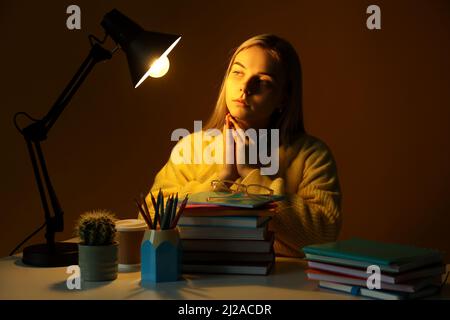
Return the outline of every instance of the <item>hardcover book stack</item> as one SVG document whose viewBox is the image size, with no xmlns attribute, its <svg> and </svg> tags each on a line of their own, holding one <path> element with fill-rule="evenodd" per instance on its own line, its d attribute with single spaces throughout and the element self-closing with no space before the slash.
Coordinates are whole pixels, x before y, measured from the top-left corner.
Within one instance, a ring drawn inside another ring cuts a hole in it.
<svg viewBox="0 0 450 320">
<path fill-rule="evenodd" d="M 198 203 L 191 201 L 195 204 L 188 204 L 179 220 L 178 224 L 183 252 L 183 272 L 190 273 L 213 273 L 236 274 L 268 275 L 274 263 L 275 255 L 273 250 L 274 236 L 268 229 L 268 224 L 275 211 L 276 206 L 271 202 L 266 202 L 262 205 L 255 207 L 234 203 L 235 207 L 229 203 L 225 205 L 219 204 Z"/>
<path fill-rule="evenodd" d="M 442 254 L 436 250 L 403 245 L 386 243 L 355 238 L 347 240 L 308 246 L 303 248 L 308 264 L 307 277 L 311 280 L 319 281 L 319 287 L 355 295 L 377 299 L 388 300 L 418 299 L 434 295 L 439 292 L 445 272 Z M 379 271 L 379 288 L 377 288 L 376 273 L 377 267 Z"/>
</svg>

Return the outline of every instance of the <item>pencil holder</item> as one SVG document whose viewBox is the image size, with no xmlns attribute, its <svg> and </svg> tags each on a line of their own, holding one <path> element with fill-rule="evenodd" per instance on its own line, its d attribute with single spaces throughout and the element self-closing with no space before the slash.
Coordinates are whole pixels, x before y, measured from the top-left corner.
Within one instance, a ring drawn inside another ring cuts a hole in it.
<svg viewBox="0 0 450 320">
<path fill-rule="evenodd" d="M 181 274 L 181 260 L 182 251 L 178 227 L 173 229 L 161 230 L 146 230 L 143 239 L 141 246 L 141 281 L 144 283 L 153 282 L 164 282 L 177 281 Z"/>
</svg>

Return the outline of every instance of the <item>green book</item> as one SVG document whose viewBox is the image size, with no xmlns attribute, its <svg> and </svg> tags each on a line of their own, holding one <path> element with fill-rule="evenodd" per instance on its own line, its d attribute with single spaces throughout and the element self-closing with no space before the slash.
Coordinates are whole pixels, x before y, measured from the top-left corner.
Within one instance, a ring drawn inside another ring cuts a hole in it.
<svg viewBox="0 0 450 320">
<path fill-rule="evenodd" d="M 313 254 L 345 259 L 349 259 L 367 262 L 380 265 L 400 264 L 433 257 L 441 258 L 441 253 L 437 250 L 398 244 L 380 242 L 356 238 L 351 239 L 303 247 L 303 251 L 308 254 Z"/>
<path fill-rule="evenodd" d="M 245 195 L 241 193 L 236 193 L 232 194 L 225 192 L 200 192 L 189 195 L 188 204 L 209 204 L 225 206 L 233 207 L 250 208 L 257 208 L 267 204 L 274 201 L 279 201 L 285 197 L 281 195 L 263 196 L 258 196 L 250 197 Z"/>
</svg>

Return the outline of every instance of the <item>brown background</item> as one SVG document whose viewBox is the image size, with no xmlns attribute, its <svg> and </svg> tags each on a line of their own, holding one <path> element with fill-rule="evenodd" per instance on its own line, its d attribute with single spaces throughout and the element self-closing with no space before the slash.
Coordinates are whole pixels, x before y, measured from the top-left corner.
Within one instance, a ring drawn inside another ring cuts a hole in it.
<svg viewBox="0 0 450 320">
<path fill-rule="evenodd" d="M 121 218 L 134 217 L 136 212 L 132 199 L 149 188 L 155 175 L 165 162 L 174 143 L 169 140 L 174 128 L 193 130 L 193 120 L 206 120 L 213 107 L 230 50 L 252 35 L 269 32 L 278 34 L 292 42 L 301 57 L 303 67 L 305 122 L 307 131 L 325 141 L 331 148 L 337 161 L 344 198 L 344 224 L 340 239 L 356 236 L 438 248 L 450 253 L 450 93 L 450 3 L 446 1 L 206 1 L 109 1 L 2 1 L 0 10 L 2 37 L 1 64 L 1 175 L 0 256 L 5 256 L 14 246 L 43 222 L 43 215 L 24 141 L 12 124 L 12 115 L 18 111 L 25 111 L 36 117 L 43 117 L 88 53 L 88 33 L 103 35 L 100 23 L 103 14 L 116 7 L 148 30 L 182 34 L 183 38 L 171 57 L 171 69 L 164 79 L 145 81 L 137 90 L 132 88 L 124 54 L 118 51 L 112 60 L 99 65 L 95 68 L 51 131 L 44 147 L 51 177 L 66 215 L 66 229 L 58 238 L 70 238 L 75 220 L 83 211 L 100 208 L 110 209 Z M 66 7 L 78 3 L 82 12 L 82 30 L 69 31 L 66 27 Z M 382 30 L 371 31 L 366 28 L 366 7 L 378 3 L 382 12 Z M 43 242 L 43 231 L 27 244 Z"/>
</svg>

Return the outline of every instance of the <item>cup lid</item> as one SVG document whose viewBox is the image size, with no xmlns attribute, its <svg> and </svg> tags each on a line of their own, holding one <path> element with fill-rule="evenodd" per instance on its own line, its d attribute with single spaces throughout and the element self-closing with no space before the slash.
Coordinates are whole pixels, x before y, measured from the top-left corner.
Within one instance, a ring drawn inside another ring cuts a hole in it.
<svg viewBox="0 0 450 320">
<path fill-rule="evenodd" d="M 144 220 L 136 219 L 126 219 L 124 220 L 119 220 L 115 223 L 117 232 L 118 231 L 144 231 L 148 229 L 148 227 L 145 221 Z"/>
</svg>

